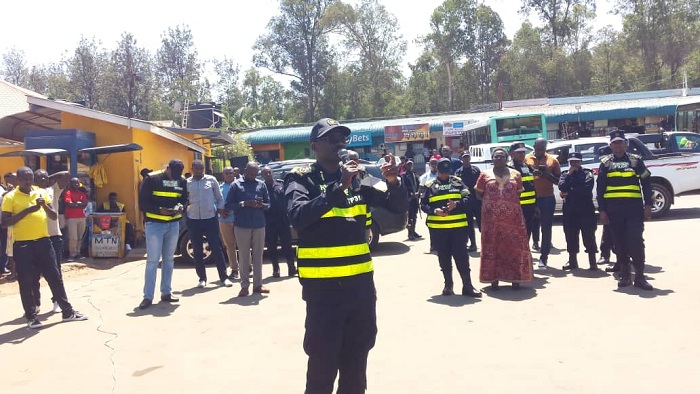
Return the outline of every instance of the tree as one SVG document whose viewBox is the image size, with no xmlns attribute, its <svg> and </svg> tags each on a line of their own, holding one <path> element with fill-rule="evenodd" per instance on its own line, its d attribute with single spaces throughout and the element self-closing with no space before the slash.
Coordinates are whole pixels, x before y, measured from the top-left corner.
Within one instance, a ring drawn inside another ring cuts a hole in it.
<svg viewBox="0 0 700 394">
<path fill-rule="evenodd" d="M 285 75 L 292 78 L 291 87 L 305 103 L 304 121 L 311 122 L 316 118 L 318 99 L 324 87 L 327 73 L 333 62 L 333 53 L 326 37 L 333 26 L 322 22 L 328 8 L 336 0 L 280 0 L 280 15 L 271 18 L 267 26 L 268 32 L 258 38 L 254 46 L 256 52 L 253 59 L 256 66 L 268 69 L 278 74 Z"/>
<path fill-rule="evenodd" d="M 106 71 L 107 63 L 107 56 L 104 50 L 98 47 L 99 43 L 95 38 L 89 40 L 82 36 L 72 57 L 66 60 L 66 68 L 68 75 L 69 82 L 73 91 L 71 99 L 84 101 L 86 107 L 91 108 L 100 109 L 100 99 L 104 96 L 103 91 L 103 78 Z"/>
<path fill-rule="evenodd" d="M 18 86 L 26 86 L 27 79 L 29 72 L 26 63 L 26 59 L 24 51 L 13 47 L 7 53 L 3 54 L 3 65 L 0 74 L 9 82 Z"/>
<path fill-rule="evenodd" d="M 430 18 L 431 33 L 425 38 L 425 42 L 431 44 L 440 58 L 445 69 L 447 80 L 446 86 L 447 102 L 447 110 L 453 110 L 453 74 L 458 63 L 467 53 L 472 53 L 475 41 L 473 27 L 476 16 L 476 0 L 445 0 L 443 4 L 436 8 Z"/>
<path fill-rule="evenodd" d="M 223 104 L 221 105 L 230 109 L 236 108 L 242 105 L 242 94 L 239 85 L 240 66 L 231 59 L 225 57 L 222 61 L 214 60 L 213 62 L 215 72 L 218 78 L 214 86 L 213 92 L 216 101 Z"/>
<path fill-rule="evenodd" d="M 401 84 L 401 76 L 400 65 L 406 50 L 406 44 L 399 32 L 398 20 L 391 14 L 376 0 L 364 0 L 356 7 L 340 2 L 336 4 L 330 9 L 328 18 L 333 20 L 342 36 L 347 54 L 346 58 L 351 59 L 351 72 L 356 75 L 355 86 L 360 87 L 360 105 L 364 108 L 355 110 L 361 117 L 390 115 L 387 110 L 396 97 Z"/>
<path fill-rule="evenodd" d="M 198 59 L 198 53 L 194 44 L 192 32 L 188 26 L 184 25 L 168 29 L 161 37 L 161 45 L 156 54 L 156 64 L 157 76 L 162 84 L 161 89 L 168 105 L 172 105 L 178 101 L 182 102 L 186 100 L 193 101 L 199 101 L 199 86 L 202 66 Z"/>
<path fill-rule="evenodd" d="M 489 103 L 491 99 L 491 85 L 493 77 L 498 69 L 502 57 L 510 43 L 504 32 L 504 26 L 500 16 L 489 7 L 482 4 L 477 8 L 476 15 L 474 52 L 471 57 L 471 62 L 475 65 L 476 77 L 479 87 L 481 103 Z"/>
<path fill-rule="evenodd" d="M 543 64 L 547 56 L 545 48 L 542 44 L 541 35 L 541 30 L 532 26 L 529 22 L 524 22 L 520 29 L 516 32 L 511 46 L 503 57 L 502 67 L 507 76 L 502 76 L 504 83 L 503 87 L 504 99 L 520 99 L 544 97 L 547 91 L 545 73 Z M 505 83 L 506 79 L 510 83 Z"/>
<path fill-rule="evenodd" d="M 596 39 L 597 43 L 592 50 L 592 85 L 593 93 L 600 94 L 608 94 L 625 90 L 622 86 L 623 76 L 623 70 L 620 53 L 624 50 L 622 41 L 619 37 L 620 34 L 610 26 L 606 26 L 597 33 Z"/>
<path fill-rule="evenodd" d="M 564 39 L 570 37 L 578 22 L 581 23 L 580 19 L 577 21 L 573 16 L 574 6 L 579 5 L 588 8 L 594 12 L 596 8 L 595 0 L 522 0 L 521 13 L 529 15 L 533 12 L 537 14 L 547 25 L 550 36 L 551 42 L 555 48 L 559 48 L 564 42 Z"/>
</svg>

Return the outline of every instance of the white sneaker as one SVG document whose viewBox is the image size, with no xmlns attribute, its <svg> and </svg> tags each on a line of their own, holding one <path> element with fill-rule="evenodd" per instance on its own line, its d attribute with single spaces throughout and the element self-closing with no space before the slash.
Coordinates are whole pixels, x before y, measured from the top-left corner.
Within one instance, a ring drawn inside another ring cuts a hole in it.
<svg viewBox="0 0 700 394">
<path fill-rule="evenodd" d="M 131 248 L 130 244 L 126 244 L 125 246 L 125 250 L 128 252 L 132 250 L 132 246 Z"/>
<path fill-rule="evenodd" d="M 542 261 L 541 260 L 538 264 L 538 268 L 542 269 L 546 269 L 547 267 L 547 265 Z"/>
<path fill-rule="evenodd" d="M 201 279 L 198 283 L 197 287 L 200 288 L 204 288 L 206 285 L 206 281 L 202 280 Z"/>
<path fill-rule="evenodd" d="M 52 312 L 55 313 L 62 312 L 62 310 L 58 302 L 54 302 Z"/>
<path fill-rule="evenodd" d="M 233 282 L 231 282 L 227 277 L 222 283 L 223 285 L 227 287 L 231 287 L 233 286 Z"/>
<path fill-rule="evenodd" d="M 31 321 L 28 321 L 27 324 L 28 328 L 33 329 L 39 329 L 43 327 L 43 324 L 37 319 L 39 318 L 36 318 Z"/>
</svg>

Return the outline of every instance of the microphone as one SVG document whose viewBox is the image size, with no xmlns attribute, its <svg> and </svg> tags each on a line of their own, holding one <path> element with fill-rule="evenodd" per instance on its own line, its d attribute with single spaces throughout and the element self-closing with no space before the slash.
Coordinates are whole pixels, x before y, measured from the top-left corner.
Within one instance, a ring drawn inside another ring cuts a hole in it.
<svg viewBox="0 0 700 394">
<path fill-rule="evenodd" d="M 351 154 L 354 157 L 359 157 L 359 154 L 357 152 L 343 148 L 338 151 L 338 156 L 342 162 L 344 164 L 352 160 L 350 158 Z M 354 191 L 359 191 L 361 187 L 360 181 L 357 176 L 353 176 L 351 189 Z"/>
</svg>

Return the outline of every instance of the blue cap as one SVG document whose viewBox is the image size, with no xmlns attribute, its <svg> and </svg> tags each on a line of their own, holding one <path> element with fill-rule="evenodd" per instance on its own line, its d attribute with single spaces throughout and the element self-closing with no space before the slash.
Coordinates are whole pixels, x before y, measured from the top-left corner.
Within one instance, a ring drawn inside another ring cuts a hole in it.
<svg viewBox="0 0 700 394">
<path fill-rule="evenodd" d="M 441 158 L 438 162 L 437 168 L 438 172 L 443 173 L 451 173 L 452 165 L 451 160 L 447 158 Z"/>
<path fill-rule="evenodd" d="M 310 141 L 312 142 L 322 137 L 326 134 L 332 130 L 336 129 L 341 130 L 347 137 L 352 131 L 347 127 L 342 125 L 337 121 L 333 119 L 329 118 L 324 118 L 317 121 L 314 125 L 310 134 Z"/>
<path fill-rule="evenodd" d="M 626 141 L 625 134 L 623 130 L 616 129 L 616 130 L 611 131 L 609 134 L 610 138 L 610 142 L 619 141 Z"/>
</svg>

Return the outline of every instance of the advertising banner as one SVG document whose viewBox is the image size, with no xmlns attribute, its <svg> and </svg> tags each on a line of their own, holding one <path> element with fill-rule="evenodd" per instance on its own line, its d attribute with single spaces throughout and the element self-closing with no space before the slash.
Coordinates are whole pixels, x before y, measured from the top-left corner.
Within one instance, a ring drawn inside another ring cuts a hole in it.
<svg viewBox="0 0 700 394">
<path fill-rule="evenodd" d="M 455 137 L 464 135 L 467 128 L 466 126 L 476 122 L 473 120 L 469 120 L 465 121 L 447 121 L 443 122 L 443 137 Z"/>
<path fill-rule="evenodd" d="M 362 131 L 360 132 L 352 132 L 349 137 L 350 137 L 350 141 L 347 145 L 348 147 L 367 146 L 371 146 L 372 142 L 371 131 Z"/>
<path fill-rule="evenodd" d="M 385 126 L 384 131 L 384 141 L 387 143 L 418 141 L 430 140 L 430 132 L 428 123 L 423 124 L 391 126 Z"/>
</svg>

